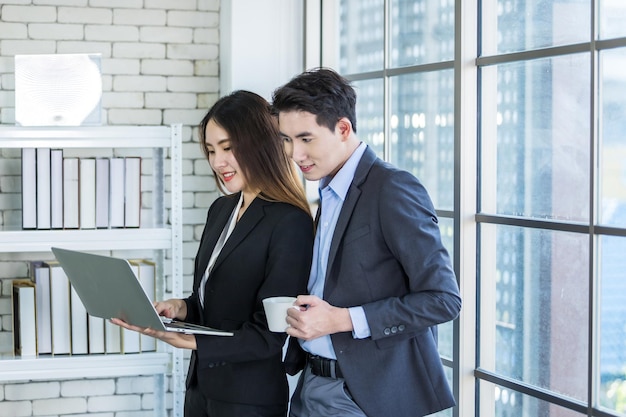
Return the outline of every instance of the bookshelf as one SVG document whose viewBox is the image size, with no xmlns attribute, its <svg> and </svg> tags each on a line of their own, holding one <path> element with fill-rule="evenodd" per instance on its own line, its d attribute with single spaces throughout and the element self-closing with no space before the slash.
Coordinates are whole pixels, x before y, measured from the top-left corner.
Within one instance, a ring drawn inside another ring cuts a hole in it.
<svg viewBox="0 0 626 417">
<path fill-rule="evenodd" d="M 0 231 L 0 254 L 13 254 L 21 260 L 36 260 L 43 252 L 52 259 L 50 248 L 56 246 L 88 251 L 105 251 L 117 254 L 139 249 L 153 253 L 157 268 L 157 298 L 163 298 L 165 291 L 165 255 L 167 251 L 172 297 L 182 297 L 182 159 L 181 138 L 182 124 L 168 126 L 25 127 L 15 126 L 0 126 L 0 149 L 44 148 L 77 149 L 83 152 L 100 149 L 115 151 L 138 149 L 151 151 L 150 189 L 152 196 L 149 219 L 143 219 L 140 228 L 52 230 L 21 230 L 21 226 L 3 225 Z M 165 399 L 168 386 L 166 376 L 172 376 L 173 416 L 181 416 L 184 398 L 183 363 L 182 352 L 159 342 L 156 351 L 136 354 L 112 354 L 43 356 L 23 358 L 7 353 L 0 354 L 0 382 L 40 381 L 58 379 L 113 377 L 148 375 L 154 375 L 154 416 L 166 416 Z M 169 190 L 166 186 L 166 163 L 169 164 Z M 166 221 L 166 207 L 170 210 L 169 225 Z"/>
</svg>

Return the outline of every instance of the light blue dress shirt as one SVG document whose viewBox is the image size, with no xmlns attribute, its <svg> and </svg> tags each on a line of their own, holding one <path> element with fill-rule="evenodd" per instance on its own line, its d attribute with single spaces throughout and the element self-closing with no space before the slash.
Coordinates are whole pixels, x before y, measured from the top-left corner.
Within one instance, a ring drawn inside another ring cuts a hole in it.
<svg viewBox="0 0 626 417">
<path fill-rule="evenodd" d="M 339 171 L 332 178 L 326 177 L 321 179 L 319 189 L 321 208 L 314 245 L 313 259 L 308 286 L 308 290 L 310 294 L 323 298 L 324 288 L 330 247 L 339 215 L 349 188 L 353 180 L 357 166 L 367 146 L 365 143 L 361 143 Z M 337 359 L 330 336 L 326 335 L 309 341 L 299 340 L 303 349 L 313 354 L 332 359 Z M 367 338 L 371 333 L 362 306 L 348 308 L 353 324 L 353 338 Z"/>
</svg>

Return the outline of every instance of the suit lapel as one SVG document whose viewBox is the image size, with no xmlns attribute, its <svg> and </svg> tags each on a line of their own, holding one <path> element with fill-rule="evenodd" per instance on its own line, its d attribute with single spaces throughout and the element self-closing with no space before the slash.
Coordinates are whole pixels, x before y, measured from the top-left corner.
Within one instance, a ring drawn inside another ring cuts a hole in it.
<svg viewBox="0 0 626 417">
<path fill-rule="evenodd" d="M 336 286 L 337 275 L 332 273 L 333 268 L 332 267 L 336 257 L 340 243 L 345 233 L 348 224 L 361 193 L 360 189 L 351 185 L 339 215 L 329 250 L 328 261 L 324 290 L 324 299 L 327 299 Z"/>
<path fill-rule="evenodd" d="M 268 202 L 257 197 L 246 210 L 244 214 L 236 225 L 230 236 L 227 240 L 218 257 L 212 271 L 216 271 L 219 266 L 224 260 L 245 238 L 261 220 L 264 216 L 264 207 Z"/>
<path fill-rule="evenodd" d="M 332 274 L 333 266 L 339 247 L 347 228 L 353 212 L 358 201 L 361 195 L 361 187 L 377 157 L 370 147 L 367 147 L 356 169 L 353 181 L 350 185 L 349 189 L 339 215 L 329 250 L 328 263 L 324 291 L 324 298 L 327 299 L 335 287 L 337 278 L 336 274 Z"/>
<path fill-rule="evenodd" d="M 211 222 L 207 227 L 205 234 L 201 240 L 201 245 L 199 249 L 199 256 L 198 271 L 199 277 L 196 278 L 201 280 L 203 272 L 205 271 L 214 248 L 234 208 L 237 204 L 239 200 L 238 194 L 224 200 L 224 204 L 219 209 L 216 213 L 214 218 L 208 220 Z"/>
</svg>

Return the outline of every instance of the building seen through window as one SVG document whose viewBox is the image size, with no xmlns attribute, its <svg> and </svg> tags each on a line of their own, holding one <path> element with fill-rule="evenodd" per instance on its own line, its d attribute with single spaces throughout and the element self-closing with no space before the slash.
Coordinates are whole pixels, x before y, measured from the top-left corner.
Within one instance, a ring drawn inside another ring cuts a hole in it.
<svg viewBox="0 0 626 417">
<path fill-rule="evenodd" d="M 453 257 L 478 257 L 477 276 L 460 276 L 460 280 L 476 280 L 477 300 L 464 300 L 464 308 L 477 308 L 477 416 L 626 416 L 626 161 L 626 11 L 626 3 L 618 0 L 487 0 L 479 2 L 476 62 L 477 70 L 475 108 L 456 110 L 474 113 L 478 121 L 476 188 L 461 193 L 477 193 L 477 241 L 470 253 L 453 253 L 460 231 L 455 229 L 455 166 L 455 144 L 464 142 L 464 131 L 456 139 L 454 127 L 461 115 L 455 113 L 455 73 L 463 67 L 455 64 L 455 25 L 458 2 L 415 0 L 338 0 L 321 2 L 336 11 L 334 22 L 322 21 L 323 28 L 335 30 L 334 42 L 323 42 L 324 65 L 332 66 L 352 80 L 357 92 L 358 133 L 381 157 L 413 173 L 427 186 L 440 217 L 442 234 Z M 446 324 L 440 333 L 440 351 L 443 359 L 452 359 L 453 344 L 463 344 Z"/>
</svg>

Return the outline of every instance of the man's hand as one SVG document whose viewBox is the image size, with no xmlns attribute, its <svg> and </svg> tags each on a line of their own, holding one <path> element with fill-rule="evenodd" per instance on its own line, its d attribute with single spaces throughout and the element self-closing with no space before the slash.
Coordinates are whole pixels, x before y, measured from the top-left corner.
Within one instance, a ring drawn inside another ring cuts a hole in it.
<svg viewBox="0 0 626 417">
<path fill-rule="evenodd" d="M 294 304 L 299 307 L 299 310 L 293 309 L 288 309 L 287 321 L 289 325 L 286 331 L 288 335 L 305 340 L 309 340 L 335 333 L 353 331 L 352 323 L 348 309 L 333 306 L 316 296 L 310 295 L 300 295 Z"/>
</svg>

